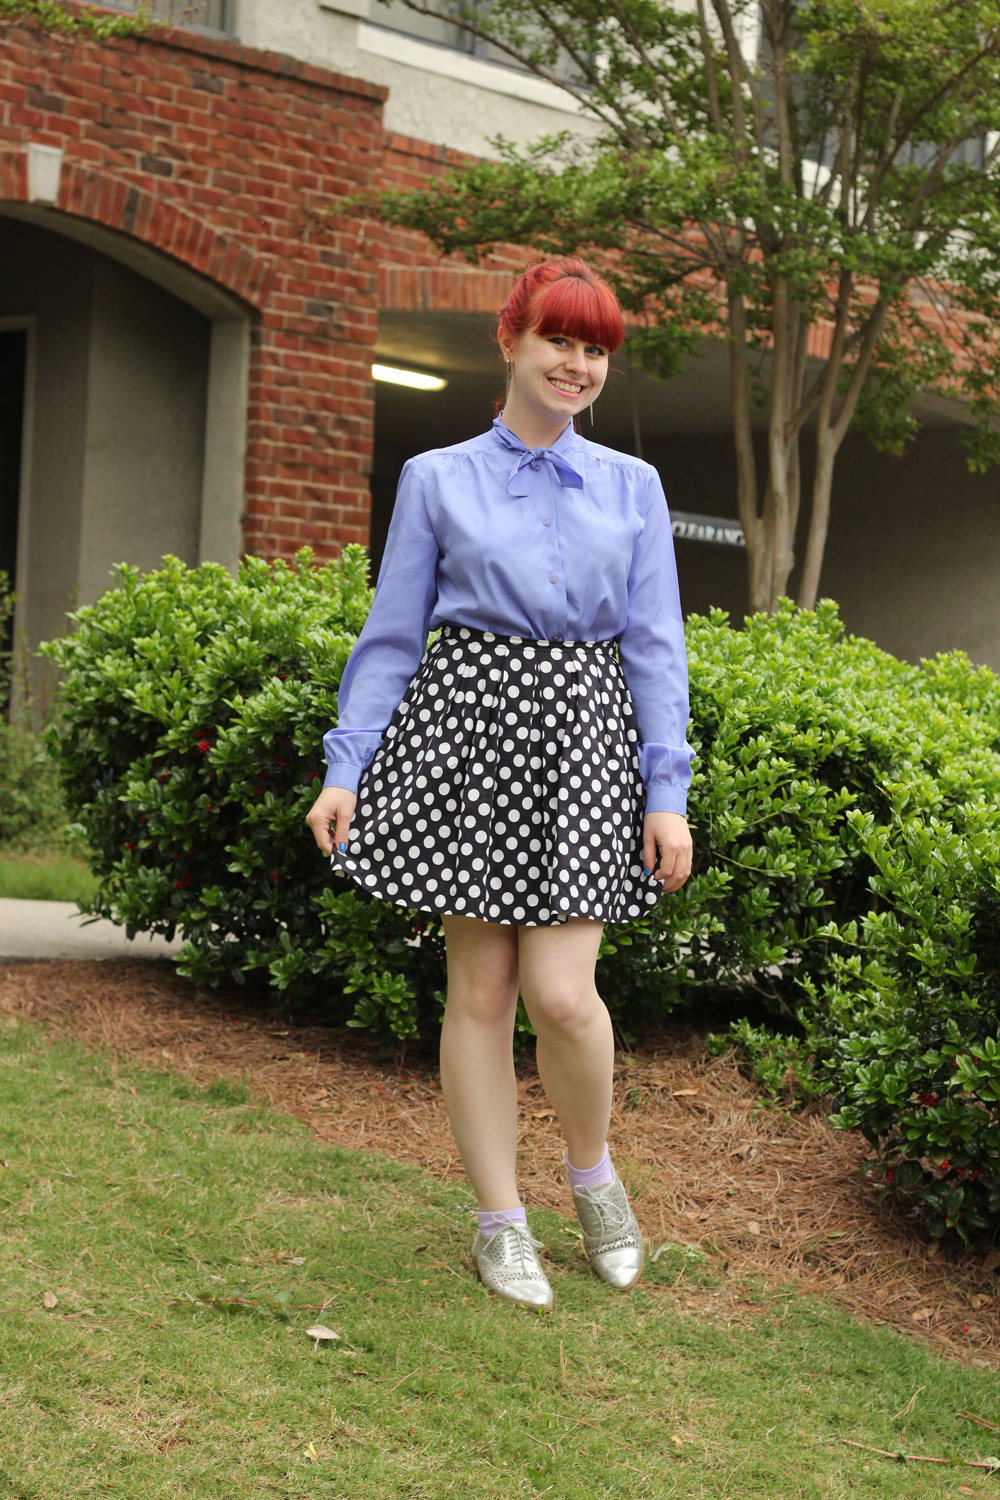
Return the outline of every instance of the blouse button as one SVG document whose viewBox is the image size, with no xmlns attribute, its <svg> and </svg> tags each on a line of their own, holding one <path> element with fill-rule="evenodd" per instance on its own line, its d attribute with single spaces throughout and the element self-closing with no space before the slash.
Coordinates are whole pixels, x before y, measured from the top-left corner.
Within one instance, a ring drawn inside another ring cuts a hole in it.
<svg viewBox="0 0 1000 1500">
<path fill-rule="evenodd" d="M 536 471 L 540 470 L 541 465 L 539 459 L 535 459 L 531 461 L 531 468 Z"/>
<path fill-rule="evenodd" d="M 548 518 L 543 519 L 543 525 L 548 527 L 551 523 L 551 520 Z"/>
<path fill-rule="evenodd" d="M 554 583 L 558 582 L 557 575 L 550 575 L 550 582 Z"/>
</svg>

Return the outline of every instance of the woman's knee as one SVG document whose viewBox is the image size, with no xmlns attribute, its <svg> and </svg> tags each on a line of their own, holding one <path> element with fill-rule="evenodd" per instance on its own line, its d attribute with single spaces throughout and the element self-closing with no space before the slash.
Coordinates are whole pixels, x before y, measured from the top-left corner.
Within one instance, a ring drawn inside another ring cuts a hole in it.
<svg viewBox="0 0 1000 1500">
<path fill-rule="evenodd" d="M 517 1002 L 519 986 L 516 930 L 467 918 L 449 917 L 444 922 L 447 947 L 447 980 L 448 1012 L 486 1023 L 512 1022 Z"/>
<path fill-rule="evenodd" d="M 499 976 L 481 975 L 458 978 L 448 975 L 446 1016 L 465 1019 L 488 1025 L 512 1025 L 516 1009 L 518 992 L 516 980 L 503 982 Z"/>
<path fill-rule="evenodd" d="M 592 984 L 583 983 L 575 986 L 553 978 L 552 983 L 537 989 L 521 988 L 526 1010 L 536 1033 L 569 1036 L 585 1030 L 604 1009 L 603 1002 Z"/>
</svg>

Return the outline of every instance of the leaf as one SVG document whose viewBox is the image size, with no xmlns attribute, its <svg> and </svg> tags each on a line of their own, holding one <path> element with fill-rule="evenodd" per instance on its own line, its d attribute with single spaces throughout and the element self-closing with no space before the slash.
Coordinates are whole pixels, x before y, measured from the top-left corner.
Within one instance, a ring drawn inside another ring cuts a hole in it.
<svg viewBox="0 0 1000 1500">
<path fill-rule="evenodd" d="M 55 1308 L 58 1304 L 58 1299 L 55 1293 L 47 1289 L 43 1294 L 43 1304 L 46 1309 L 51 1310 Z"/>
<path fill-rule="evenodd" d="M 320 1324 L 314 1324 L 306 1330 L 306 1335 L 316 1340 L 316 1343 L 337 1340 L 341 1338 L 340 1334 L 333 1331 L 324 1325 Z"/>
<path fill-rule="evenodd" d="M 679 1097 L 696 1096 L 699 1092 L 697 1089 L 689 1088 L 672 1090 L 672 1097 Z"/>
<path fill-rule="evenodd" d="M 305 1257 L 299 1256 L 291 1258 L 289 1264 L 297 1266 L 301 1266 L 305 1264 Z"/>
<path fill-rule="evenodd" d="M 760 1224 L 755 1221 L 749 1221 L 747 1224 L 747 1231 L 752 1235 L 759 1235 L 761 1232 Z"/>
<path fill-rule="evenodd" d="M 314 1443 L 310 1441 L 305 1451 L 306 1458 L 312 1462 L 318 1461 L 318 1454 Z"/>
</svg>

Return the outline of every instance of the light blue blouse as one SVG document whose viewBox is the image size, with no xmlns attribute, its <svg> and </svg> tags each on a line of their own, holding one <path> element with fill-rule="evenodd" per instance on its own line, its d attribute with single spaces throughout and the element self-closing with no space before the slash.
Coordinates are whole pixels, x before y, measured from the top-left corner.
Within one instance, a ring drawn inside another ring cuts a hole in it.
<svg viewBox="0 0 1000 1500">
<path fill-rule="evenodd" d="M 550 448 L 530 449 L 497 418 L 489 431 L 466 442 L 416 455 L 403 468 L 371 608 L 342 674 L 338 697 L 338 725 L 323 737 L 328 769 L 324 784 L 356 791 L 361 773 L 371 761 L 425 651 L 429 633 L 447 620 L 503 634 L 551 640 L 618 639 L 619 658 L 637 718 L 639 769 L 646 791 L 645 811 L 685 812 L 692 752 L 686 740 L 688 693 L 686 653 L 668 508 L 658 475 L 650 464 L 584 439 L 569 425 Z"/>
</svg>

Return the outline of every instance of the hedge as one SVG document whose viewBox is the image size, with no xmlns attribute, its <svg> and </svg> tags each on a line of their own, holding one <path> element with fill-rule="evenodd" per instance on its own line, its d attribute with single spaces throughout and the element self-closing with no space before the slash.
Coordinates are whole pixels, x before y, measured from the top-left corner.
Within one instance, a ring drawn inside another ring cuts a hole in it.
<svg viewBox="0 0 1000 1500">
<path fill-rule="evenodd" d="M 826 600 L 811 613 L 783 604 L 776 618 L 752 616 L 737 630 L 720 611 L 687 620 L 692 689 L 690 736 L 698 755 L 689 808 L 697 861 L 688 885 L 634 924 L 604 928 L 597 981 L 621 1032 L 632 1036 L 682 1004 L 753 1003 L 792 1035 L 797 1058 L 812 1058 L 810 1077 L 835 1094 L 838 1123 L 865 1131 L 889 1190 L 904 1193 L 928 1213 L 934 1231 L 980 1232 L 1000 1221 L 997 1157 L 997 971 L 1000 960 L 1000 684 L 957 652 L 913 666 L 844 631 L 834 604 Z M 116 587 L 73 617 L 73 633 L 43 649 L 63 667 L 63 706 L 48 735 L 70 804 L 83 826 L 102 885 L 89 909 L 139 930 L 185 935 L 180 970 L 200 984 L 260 982 L 286 1005 L 328 1001 L 330 1013 L 392 1040 L 435 1027 L 444 1001 L 444 942 L 439 918 L 378 902 L 331 876 L 303 820 L 322 777 L 321 738 L 336 716 L 336 685 L 371 601 L 364 548 L 348 545 L 338 561 L 318 568 L 304 552 L 292 566 L 248 559 L 236 579 L 208 563 L 192 571 L 173 558 L 149 575 L 122 566 Z"/>
</svg>

